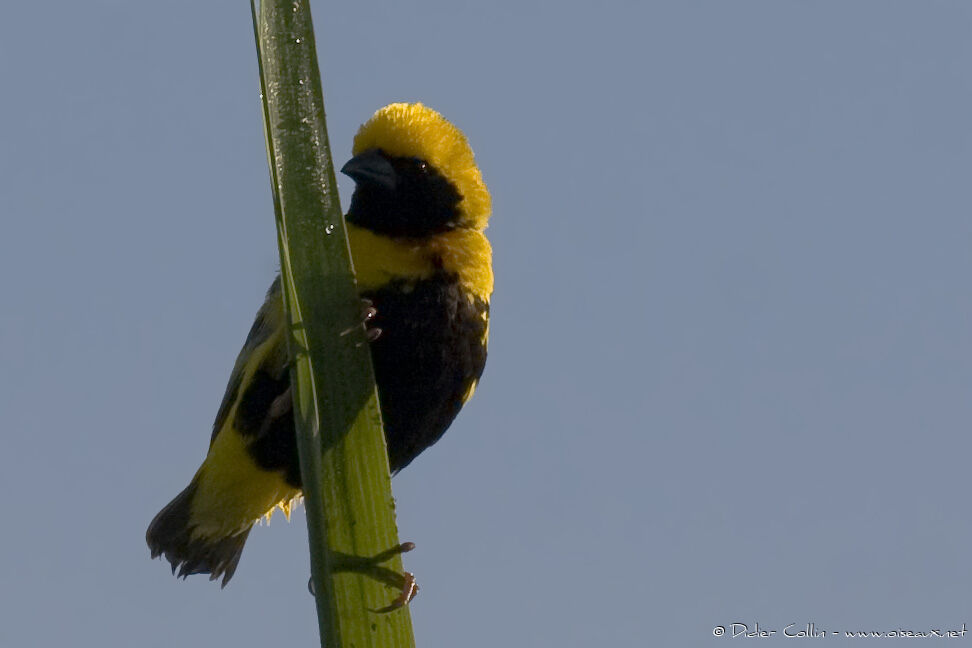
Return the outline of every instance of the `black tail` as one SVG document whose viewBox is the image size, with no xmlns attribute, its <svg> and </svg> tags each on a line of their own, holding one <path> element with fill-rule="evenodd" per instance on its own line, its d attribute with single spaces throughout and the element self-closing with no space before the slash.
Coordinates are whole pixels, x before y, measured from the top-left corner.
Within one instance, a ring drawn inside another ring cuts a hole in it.
<svg viewBox="0 0 972 648">
<path fill-rule="evenodd" d="M 153 559 L 163 554 L 170 563 L 174 575 L 178 569 L 177 577 L 185 578 L 192 574 L 210 574 L 210 580 L 216 580 L 222 576 L 221 588 L 225 586 L 233 575 L 241 556 L 250 528 L 238 534 L 221 538 L 193 538 L 189 524 L 191 505 L 196 489 L 195 479 L 191 484 L 158 513 L 149 525 L 146 538 Z"/>
</svg>

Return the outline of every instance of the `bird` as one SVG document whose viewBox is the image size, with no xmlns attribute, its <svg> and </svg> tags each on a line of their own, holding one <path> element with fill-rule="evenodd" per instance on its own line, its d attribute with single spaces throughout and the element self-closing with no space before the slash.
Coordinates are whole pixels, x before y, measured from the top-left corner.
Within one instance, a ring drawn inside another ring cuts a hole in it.
<svg viewBox="0 0 972 648">
<path fill-rule="evenodd" d="M 491 198 L 465 134 L 436 111 L 420 103 L 393 103 L 380 109 L 356 132 L 351 158 L 340 170 L 356 183 L 346 216 L 348 238 L 360 296 L 373 306 L 372 330 L 381 332 L 369 339 L 386 440 L 390 471 L 394 475 L 441 437 L 476 389 L 485 367 L 493 280 L 491 246 L 484 232 L 491 214 Z M 298 459 L 280 276 L 272 282 L 238 356 L 214 422 L 208 453 L 187 487 L 153 518 L 145 536 L 153 559 L 163 555 L 178 578 L 205 573 L 225 587 L 234 574 L 252 526 L 280 508 L 288 517 L 302 490 Z"/>
</svg>

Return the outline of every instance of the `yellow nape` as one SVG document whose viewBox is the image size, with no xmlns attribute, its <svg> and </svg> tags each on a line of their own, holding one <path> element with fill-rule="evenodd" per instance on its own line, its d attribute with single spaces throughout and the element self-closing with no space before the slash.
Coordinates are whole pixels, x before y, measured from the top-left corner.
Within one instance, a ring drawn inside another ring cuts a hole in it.
<svg viewBox="0 0 972 648">
<path fill-rule="evenodd" d="M 478 230 L 485 229 L 491 212 L 491 199 L 465 135 L 438 112 L 419 103 L 393 103 L 377 111 L 371 119 L 360 128 L 354 140 L 353 156 L 372 149 L 380 149 L 391 156 L 419 158 L 430 164 L 455 186 L 463 198 L 458 207 L 462 226 Z"/>
</svg>

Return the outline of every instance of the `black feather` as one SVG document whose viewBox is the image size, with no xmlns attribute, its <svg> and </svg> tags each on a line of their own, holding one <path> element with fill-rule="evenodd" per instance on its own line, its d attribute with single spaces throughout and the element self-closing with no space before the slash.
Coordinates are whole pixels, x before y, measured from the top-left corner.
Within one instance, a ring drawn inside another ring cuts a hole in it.
<svg viewBox="0 0 972 648">
<path fill-rule="evenodd" d="M 153 559 L 163 554 L 170 563 L 174 575 L 184 578 L 192 574 L 210 574 L 210 580 L 216 580 L 222 577 L 222 588 L 226 585 L 233 575 L 240 559 L 244 545 L 251 527 L 235 535 L 214 539 L 193 538 L 189 521 L 192 501 L 198 484 L 194 481 L 156 515 L 148 527 L 146 538 Z"/>
</svg>

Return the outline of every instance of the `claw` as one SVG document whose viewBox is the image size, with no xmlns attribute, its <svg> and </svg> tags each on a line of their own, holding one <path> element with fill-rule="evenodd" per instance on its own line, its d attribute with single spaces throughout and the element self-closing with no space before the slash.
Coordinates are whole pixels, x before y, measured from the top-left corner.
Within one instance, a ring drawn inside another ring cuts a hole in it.
<svg viewBox="0 0 972 648">
<path fill-rule="evenodd" d="M 407 541 L 373 556 L 371 560 L 376 563 L 384 562 L 397 555 L 409 552 L 415 549 L 415 542 Z"/>
<path fill-rule="evenodd" d="M 412 599 L 417 595 L 419 589 L 414 575 L 410 572 L 403 572 L 404 580 L 403 586 L 399 596 L 394 599 L 389 605 L 372 611 L 379 613 L 387 613 L 401 608 L 409 604 Z"/>
<path fill-rule="evenodd" d="M 381 334 L 381 329 L 376 327 L 369 329 L 369 323 L 373 321 L 377 315 L 377 310 L 370 299 L 361 298 L 361 323 L 365 328 L 366 341 L 370 343 L 375 341 Z M 359 324 L 346 329 L 339 334 L 345 336 L 358 329 Z M 361 342 L 355 346 L 361 346 Z"/>
<path fill-rule="evenodd" d="M 388 613 L 406 606 L 417 595 L 419 588 L 414 574 L 406 571 L 401 573 L 380 564 L 385 562 L 397 555 L 413 550 L 416 545 L 411 542 L 405 542 L 370 557 L 355 556 L 337 552 L 333 553 L 335 572 L 353 572 L 368 576 L 380 582 L 398 589 L 400 594 L 388 605 L 377 609 L 369 608 L 369 611 L 377 613 Z M 314 589 L 313 578 L 308 581 L 308 590 L 312 596 L 316 596 Z"/>
<path fill-rule="evenodd" d="M 366 338 L 369 343 L 376 341 L 380 336 L 382 332 L 382 329 L 377 327 L 366 329 Z"/>
<path fill-rule="evenodd" d="M 388 613 L 406 606 L 417 595 L 419 588 L 414 574 L 404 570 L 401 574 L 395 573 L 395 580 L 400 582 L 400 594 L 388 605 L 378 609 L 370 610 L 377 613 Z M 387 561 L 396 555 L 411 551 L 416 547 L 414 542 L 405 542 L 374 556 L 370 559 L 375 564 Z"/>
<path fill-rule="evenodd" d="M 365 323 L 373 319 L 377 314 L 377 310 L 371 300 L 366 298 L 362 298 L 362 318 Z"/>
</svg>

